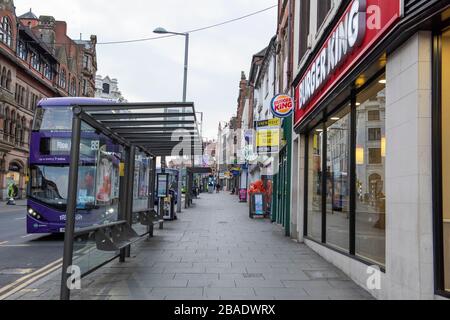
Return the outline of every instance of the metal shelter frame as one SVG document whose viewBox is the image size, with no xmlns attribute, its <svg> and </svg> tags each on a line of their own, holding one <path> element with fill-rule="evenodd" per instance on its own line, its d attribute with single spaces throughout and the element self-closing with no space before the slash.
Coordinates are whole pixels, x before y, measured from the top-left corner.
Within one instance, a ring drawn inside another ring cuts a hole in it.
<svg viewBox="0 0 450 320">
<path fill-rule="evenodd" d="M 197 174 L 212 174 L 212 169 L 210 168 L 198 167 L 190 167 L 192 168 L 187 168 L 187 184 L 186 182 L 187 187 L 186 192 L 185 209 L 190 208 L 193 203 L 194 197 L 193 191 L 194 183 L 194 175 Z"/>
<path fill-rule="evenodd" d="M 74 249 L 74 238 L 80 235 L 95 233 L 95 238 L 120 251 L 119 255 L 101 265 L 103 265 L 117 258 L 123 263 L 130 254 L 131 244 L 146 236 L 153 237 L 153 224 L 156 220 L 163 229 L 163 218 L 159 217 L 154 209 L 155 194 L 154 190 L 156 170 L 156 157 L 171 156 L 174 148 L 188 139 L 191 155 L 203 152 L 202 143 L 197 124 L 195 108 L 193 103 L 112 103 L 107 104 L 93 105 L 73 105 L 72 132 L 70 158 L 69 185 L 68 192 L 61 286 L 61 300 L 70 300 L 70 289 L 67 282 L 70 281 Z M 76 229 L 75 223 L 77 207 L 77 196 L 78 176 L 80 160 L 80 146 L 83 122 L 98 132 L 106 136 L 116 143 L 123 146 L 125 151 L 124 172 L 120 180 L 119 201 L 119 221 L 109 224 L 92 226 L 88 228 Z M 145 153 L 151 160 L 149 183 L 150 191 L 147 211 L 133 212 L 133 194 L 135 163 L 135 157 L 137 152 Z M 143 235 L 137 235 L 132 228 L 133 214 L 138 214 L 140 223 L 147 226 L 147 233 Z M 99 268 L 98 266 L 93 270 L 88 271 L 84 275 L 88 274 Z M 97 242 L 97 246 L 101 251 L 101 247 Z M 185 154 L 175 154 L 179 156 Z"/>
</svg>

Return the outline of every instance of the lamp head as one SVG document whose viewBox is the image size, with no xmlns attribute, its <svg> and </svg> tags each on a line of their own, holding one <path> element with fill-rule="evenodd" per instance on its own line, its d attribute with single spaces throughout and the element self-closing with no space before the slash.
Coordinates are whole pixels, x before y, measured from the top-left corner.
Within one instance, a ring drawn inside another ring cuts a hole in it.
<svg viewBox="0 0 450 320">
<path fill-rule="evenodd" d="M 165 28 L 159 27 L 157 28 L 153 31 L 153 32 L 157 34 L 167 34 L 168 32 Z"/>
</svg>

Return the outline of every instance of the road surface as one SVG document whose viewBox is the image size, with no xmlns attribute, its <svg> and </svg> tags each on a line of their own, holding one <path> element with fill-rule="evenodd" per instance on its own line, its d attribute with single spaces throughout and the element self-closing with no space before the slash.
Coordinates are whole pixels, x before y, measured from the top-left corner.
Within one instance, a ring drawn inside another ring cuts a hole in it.
<svg viewBox="0 0 450 320">
<path fill-rule="evenodd" d="M 26 207 L 23 201 L 16 206 L 6 206 L 4 202 L 0 203 L 0 289 L 9 284 L 61 258 L 63 250 L 63 239 L 62 235 L 27 235 L 26 230 Z"/>
</svg>

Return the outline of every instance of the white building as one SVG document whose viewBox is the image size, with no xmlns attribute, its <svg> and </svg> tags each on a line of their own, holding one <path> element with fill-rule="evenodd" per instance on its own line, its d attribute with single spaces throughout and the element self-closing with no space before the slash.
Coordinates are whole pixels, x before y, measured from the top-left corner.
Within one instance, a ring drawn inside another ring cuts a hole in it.
<svg viewBox="0 0 450 320">
<path fill-rule="evenodd" d="M 112 80 L 109 76 L 103 77 L 101 75 L 97 75 L 96 78 L 96 90 L 95 97 L 100 98 L 117 100 L 121 102 L 126 102 L 126 100 L 122 95 L 118 87 L 118 80 L 114 78 Z"/>
<path fill-rule="evenodd" d="M 263 62 L 259 69 L 255 84 L 254 103 L 255 108 L 254 113 L 254 120 L 257 121 L 272 119 L 273 117 L 270 107 L 271 102 L 277 91 L 276 86 L 276 77 L 275 68 L 276 58 L 275 45 L 276 37 L 271 39 L 269 46 L 265 50 L 265 54 Z"/>
<path fill-rule="evenodd" d="M 256 74 L 252 75 L 253 71 L 252 69 L 250 77 L 255 76 L 254 89 L 253 114 L 253 119 L 255 122 L 273 119 L 274 117 L 270 109 L 271 101 L 278 91 L 277 84 L 277 75 L 275 71 L 276 67 L 276 36 L 271 39 L 271 40 L 267 48 L 257 55 L 263 56 L 263 61 L 259 64 L 254 66 L 256 69 Z M 270 179 L 274 172 L 273 167 L 275 165 L 274 158 L 269 156 L 265 161 L 261 162 L 259 157 L 258 164 L 249 166 L 249 182 L 252 183 L 258 180 L 263 180 Z M 256 151 L 256 144 L 254 148 Z"/>
</svg>

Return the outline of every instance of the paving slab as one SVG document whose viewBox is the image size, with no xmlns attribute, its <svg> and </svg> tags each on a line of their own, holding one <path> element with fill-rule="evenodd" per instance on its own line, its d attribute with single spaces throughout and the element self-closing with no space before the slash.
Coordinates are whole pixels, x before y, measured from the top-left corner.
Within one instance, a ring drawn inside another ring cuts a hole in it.
<svg viewBox="0 0 450 320">
<path fill-rule="evenodd" d="M 370 295 L 359 287 L 339 270 L 327 262 L 303 244 L 297 243 L 286 237 L 280 227 L 273 224 L 267 219 L 249 220 L 247 204 L 239 203 L 237 198 L 226 193 L 208 195 L 202 195 L 193 208 L 185 210 L 179 215 L 177 221 L 166 222 L 163 230 L 155 230 L 155 236 L 149 241 L 142 241 L 132 246 L 132 256 L 124 263 L 115 261 L 98 270 L 82 280 L 82 290 L 73 292 L 72 296 L 74 300 L 191 300 L 268 300 L 285 299 L 289 300 L 372 299 Z M 9 299 L 59 299 L 60 271 L 13 295 Z"/>
</svg>

